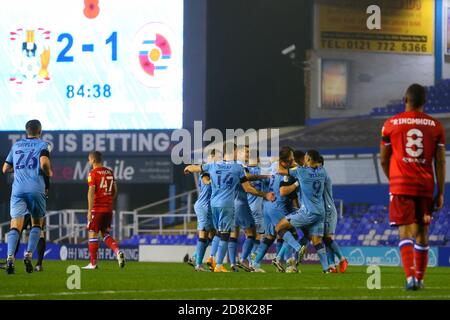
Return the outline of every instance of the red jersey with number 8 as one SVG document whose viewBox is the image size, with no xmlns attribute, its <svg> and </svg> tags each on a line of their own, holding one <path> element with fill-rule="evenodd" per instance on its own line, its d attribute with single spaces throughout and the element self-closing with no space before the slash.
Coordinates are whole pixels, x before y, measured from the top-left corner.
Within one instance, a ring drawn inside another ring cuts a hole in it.
<svg viewBox="0 0 450 320">
<path fill-rule="evenodd" d="M 389 178 L 390 188 L 390 193 L 394 195 L 405 195 L 427 197 L 433 197 L 434 187 L 433 160 L 438 146 L 445 147 L 445 135 L 444 130 L 440 122 L 426 114 L 421 112 L 411 111 L 401 113 L 391 118 L 386 121 L 382 130 L 382 144 L 386 146 L 391 145 L 392 151 L 392 156 L 390 160 Z"/>
<path fill-rule="evenodd" d="M 113 172 L 109 168 L 103 167 L 93 169 L 89 174 L 88 179 L 88 185 L 96 187 L 95 188 L 94 203 L 92 213 L 111 213 L 113 210 L 113 192 L 114 184 L 115 180 Z"/>
</svg>

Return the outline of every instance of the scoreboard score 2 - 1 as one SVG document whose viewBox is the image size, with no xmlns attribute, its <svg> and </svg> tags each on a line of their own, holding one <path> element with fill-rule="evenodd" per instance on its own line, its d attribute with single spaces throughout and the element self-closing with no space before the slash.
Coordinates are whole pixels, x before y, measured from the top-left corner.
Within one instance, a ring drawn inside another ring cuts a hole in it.
<svg viewBox="0 0 450 320">
<path fill-rule="evenodd" d="M 183 0 L 129 0 L 125 1 L 79 0 L 62 1 L 54 0 L 26 1 L 19 0 L 2 4 L 0 32 L 0 93 L 3 111 L 0 115 L 0 130 L 23 130 L 24 123 L 33 117 L 42 121 L 45 130 L 84 130 L 180 128 L 182 124 L 183 98 Z"/>
</svg>

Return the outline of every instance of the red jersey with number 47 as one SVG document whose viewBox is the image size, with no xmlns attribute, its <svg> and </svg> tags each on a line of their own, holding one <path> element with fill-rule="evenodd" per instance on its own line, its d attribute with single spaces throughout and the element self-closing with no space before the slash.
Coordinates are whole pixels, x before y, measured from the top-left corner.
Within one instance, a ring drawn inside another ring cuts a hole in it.
<svg viewBox="0 0 450 320">
<path fill-rule="evenodd" d="M 93 209 L 93 213 L 111 213 L 113 210 L 113 198 L 114 184 L 115 180 L 113 172 L 109 168 L 103 167 L 93 169 L 89 174 L 88 179 L 88 185 L 96 187 L 95 188 L 94 202 Z"/>
<path fill-rule="evenodd" d="M 386 146 L 391 146 L 392 150 L 392 156 L 390 160 L 390 170 L 389 175 L 390 193 L 394 195 L 405 195 L 427 197 L 433 197 L 434 187 L 433 160 L 437 147 L 445 147 L 445 132 L 440 122 L 426 114 L 421 112 L 411 111 L 401 113 L 391 118 L 386 121 L 382 130 L 382 144 Z"/>
</svg>

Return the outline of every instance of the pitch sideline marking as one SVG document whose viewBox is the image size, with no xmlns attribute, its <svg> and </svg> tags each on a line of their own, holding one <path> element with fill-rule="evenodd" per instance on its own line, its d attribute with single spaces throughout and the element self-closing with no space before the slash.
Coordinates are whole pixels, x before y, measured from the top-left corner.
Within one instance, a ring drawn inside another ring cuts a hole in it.
<svg viewBox="0 0 450 320">
<path fill-rule="evenodd" d="M 222 291 L 256 290 L 254 288 L 191 288 L 187 289 L 169 289 L 147 290 L 116 290 L 93 291 L 72 291 L 53 293 L 32 293 L 14 294 L 0 295 L 0 298 L 18 298 L 50 296 L 60 296 L 93 295 L 101 295 L 129 293 L 173 293 L 190 292 L 194 291 L 199 292 Z M 320 299 L 333 299 L 333 297 L 313 297 L 309 296 L 305 297 L 304 296 L 298 297 L 288 297 L 275 297 L 275 299 L 281 298 L 282 299 L 313 299 L 311 300 Z M 298 290 L 315 290 L 319 291 L 324 290 L 333 290 L 337 288 L 329 287 L 303 287 Z M 265 291 L 270 290 L 287 290 L 291 291 L 295 289 L 280 287 L 264 287 L 256 289 Z M 420 298 L 420 296 L 414 296 L 397 295 L 393 296 L 382 296 L 379 298 Z M 375 296 L 345 296 L 344 299 L 350 299 L 354 298 L 363 299 L 373 299 Z M 431 295 L 426 298 L 450 298 L 450 295 Z M 382 289 L 402 289 L 399 287 L 395 287 L 385 287 Z M 355 287 L 351 289 L 362 289 L 367 290 L 367 287 Z M 446 287 L 438 287 L 433 289 L 449 289 Z"/>
</svg>

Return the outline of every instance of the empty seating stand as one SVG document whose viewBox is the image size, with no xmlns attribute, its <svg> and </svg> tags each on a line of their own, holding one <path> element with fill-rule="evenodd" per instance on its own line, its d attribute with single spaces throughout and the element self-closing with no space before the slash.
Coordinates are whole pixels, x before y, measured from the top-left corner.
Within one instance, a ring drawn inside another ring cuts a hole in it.
<svg viewBox="0 0 450 320">
<path fill-rule="evenodd" d="M 398 242 L 398 229 L 389 226 L 388 207 L 380 205 L 354 204 L 345 206 L 343 218 L 338 219 L 335 238 L 338 243 L 342 246 L 397 246 Z M 141 244 L 158 245 L 195 245 L 197 241 L 197 236 L 193 234 L 187 235 L 136 235 L 131 238 L 121 242 L 122 245 L 137 245 Z M 434 214 L 432 223 L 429 230 L 429 243 L 433 246 L 450 246 L 450 221 L 449 216 L 450 210 L 450 206 L 446 206 L 441 211 Z M 244 240 L 243 236 L 240 237 L 240 244 Z"/>
<path fill-rule="evenodd" d="M 438 84 L 434 86 L 426 87 L 427 95 L 427 102 L 425 106 L 425 112 L 431 114 L 447 113 L 450 112 L 450 78 L 442 81 Z M 391 116 L 399 113 L 404 111 L 404 107 L 403 103 L 399 101 L 388 105 L 383 107 L 377 107 L 372 109 L 371 116 Z"/>
</svg>

